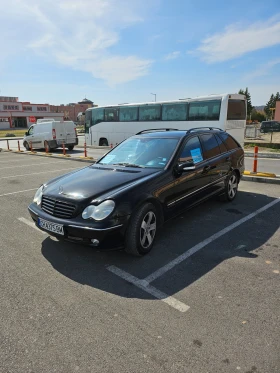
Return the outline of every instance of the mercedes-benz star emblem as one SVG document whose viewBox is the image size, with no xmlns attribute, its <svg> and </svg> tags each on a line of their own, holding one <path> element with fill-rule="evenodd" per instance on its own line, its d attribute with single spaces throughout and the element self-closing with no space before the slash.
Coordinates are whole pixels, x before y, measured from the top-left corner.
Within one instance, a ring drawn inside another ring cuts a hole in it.
<svg viewBox="0 0 280 373">
<path fill-rule="evenodd" d="M 63 194 L 63 187 L 61 186 L 59 186 L 59 194 Z"/>
</svg>

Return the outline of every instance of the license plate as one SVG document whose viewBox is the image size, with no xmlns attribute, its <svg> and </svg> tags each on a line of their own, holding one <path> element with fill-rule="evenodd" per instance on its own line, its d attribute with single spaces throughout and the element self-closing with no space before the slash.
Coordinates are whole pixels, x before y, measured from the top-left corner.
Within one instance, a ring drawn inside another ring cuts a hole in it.
<svg viewBox="0 0 280 373">
<path fill-rule="evenodd" d="M 50 222 L 46 220 L 39 218 L 38 219 L 38 226 L 39 226 L 44 229 L 51 232 L 56 233 L 54 234 L 64 235 L 63 225 L 58 224 Z"/>
</svg>

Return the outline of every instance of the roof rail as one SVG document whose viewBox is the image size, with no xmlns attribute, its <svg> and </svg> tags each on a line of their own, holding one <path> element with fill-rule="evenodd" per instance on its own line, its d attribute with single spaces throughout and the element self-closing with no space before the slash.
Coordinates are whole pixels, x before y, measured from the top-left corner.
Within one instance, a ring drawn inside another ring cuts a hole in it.
<svg viewBox="0 0 280 373">
<path fill-rule="evenodd" d="M 216 127 L 199 127 L 195 128 L 192 128 L 188 130 L 187 129 L 187 133 L 192 132 L 190 131 L 205 130 L 205 129 L 212 130 L 216 130 L 223 131 L 223 129 Z"/>
<path fill-rule="evenodd" d="M 149 129 L 141 131 L 135 134 L 138 135 L 146 132 L 161 131 L 178 131 L 178 129 L 172 128 L 159 128 L 155 129 Z"/>
</svg>

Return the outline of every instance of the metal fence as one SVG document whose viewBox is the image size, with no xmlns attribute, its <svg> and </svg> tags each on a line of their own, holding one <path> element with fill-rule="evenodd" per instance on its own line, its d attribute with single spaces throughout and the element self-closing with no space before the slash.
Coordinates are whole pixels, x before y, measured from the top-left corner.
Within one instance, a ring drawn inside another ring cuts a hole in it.
<svg viewBox="0 0 280 373">
<path fill-rule="evenodd" d="M 245 132 L 245 138 L 255 138 L 253 139 L 261 138 L 260 127 L 260 125 L 258 124 L 256 125 L 246 125 Z"/>
</svg>

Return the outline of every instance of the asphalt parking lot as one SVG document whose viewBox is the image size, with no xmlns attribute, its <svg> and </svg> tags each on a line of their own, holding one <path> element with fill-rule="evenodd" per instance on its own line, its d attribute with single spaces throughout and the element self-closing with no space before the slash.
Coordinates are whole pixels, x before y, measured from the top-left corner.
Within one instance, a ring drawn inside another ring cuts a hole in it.
<svg viewBox="0 0 280 373">
<path fill-rule="evenodd" d="M 127 256 L 122 250 L 101 252 L 92 248 L 57 241 L 35 228 L 26 209 L 39 186 L 50 178 L 87 165 L 80 162 L 67 160 L 0 152 L 0 201 L 1 205 L 0 226 L 0 308 L 0 350 L 1 372 L 68 372 L 156 372 L 225 373 L 229 372 L 256 373 L 279 373 L 280 367 L 280 186 L 241 181 L 238 197 L 230 204 L 211 200 L 166 224 L 159 234 L 151 254 L 139 259 Z"/>
</svg>

